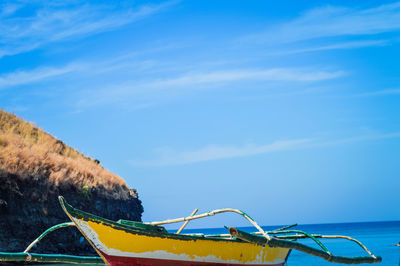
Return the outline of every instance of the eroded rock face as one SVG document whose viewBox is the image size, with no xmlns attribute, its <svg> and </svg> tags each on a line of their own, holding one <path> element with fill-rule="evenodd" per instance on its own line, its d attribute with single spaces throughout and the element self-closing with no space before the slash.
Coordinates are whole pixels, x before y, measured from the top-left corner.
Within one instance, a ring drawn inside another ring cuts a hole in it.
<svg viewBox="0 0 400 266">
<path fill-rule="evenodd" d="M 58 187 L 48 182 L 47 177 L 20 178 L 16 175 L 0 170 L 0 251 L 21 252 L 35 239 L 43 232 L 50 227 L 57 224 L 70 221 L 62 209 L 58 201 L 58 196 L 62 195 L 73 206 L 77 208 L 111 220 L 123 219 L 140 221 L 143 212 L 143 208 L 135 190 L 131 190 L 127 199 L 105 197 L 113 193 L 104 193 L 104 188 L 92 187 L 89 191 L 74 187 Z M 37 253 L 54 253 L 80 255 L 92 255 L 96 254 L 94 250 L 75 227 L 67 227 L 52 232 L 39 242 L 31 251 Z"/>
<path fill-rule="evenodd" d="M 58 195 L 64 196 L 68 202 L 77 208 L 111 220 L 125 219 L 140 221 L 143 209 L 140 201 L 135 190 L 129 188 L 125 181 L 120 177 L 103 168 L 98 160 L 88 157 L 37 127 L 12 114 L 0 110 L 0 251 L 21 252 L 44 231 L 50 227 L 63 222 L 70 222 L 58 202 Z M 71 254 L 77 255 L 94 254 L 93 250 L 75 227 L 68 227 L 52 232 L 42 240 L 31 252 Z"/>
</svg>

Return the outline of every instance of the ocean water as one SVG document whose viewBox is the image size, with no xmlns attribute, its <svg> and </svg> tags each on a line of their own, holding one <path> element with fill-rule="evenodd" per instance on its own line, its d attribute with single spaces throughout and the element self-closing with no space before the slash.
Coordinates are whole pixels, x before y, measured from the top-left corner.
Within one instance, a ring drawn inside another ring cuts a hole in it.
<svg viewBox="0 0 400 266">
<path fill-rule="evenodd" d="M 375 222 L 353 223 L 317 224 L 303 225 L 299 225 L 293 228 L 311 233 L 329 235 L 344 235 L 352 237 L 360 241 L 374 254 L 382 257 L 382 262 L 374 265 L 387 266 L 400 266 L 400 247 L 394 245 L 400 242 L 400 221 L 394 222 Z M 321 240 L 333 254 L 345 256 L 361 256 L 368 255 L 364 250 L 355 243 L 347 240 L 337 239 Z M 328 262 L 320 258 L 316 257 L 296 251 L 292 251 L 288 260 L 288 266 L 322 266 L 345 265 Z M 226 228 L 212 228 L 214 229 L 188 230 L 184 230 L 184 233 L 201 232 L 207 234 L 214 234 L 227 233 Z M 273 230 L 279 228 L 279 226 L 263 226 L 263 230 Z M 316 247 L 312 240 L 300 240 L 300 242 Z M 253 227 L 239 227 L 237 228 L 249 232 L 254 231 Z"/>
</svg>

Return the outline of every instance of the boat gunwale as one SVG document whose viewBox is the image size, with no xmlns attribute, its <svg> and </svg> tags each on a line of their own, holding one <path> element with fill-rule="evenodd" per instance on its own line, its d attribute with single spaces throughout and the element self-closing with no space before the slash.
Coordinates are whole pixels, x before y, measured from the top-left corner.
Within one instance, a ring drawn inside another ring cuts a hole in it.
<svg viewBox="0 0 400 266">
<path fill-rule="evenodd" d="M 145 229 L 132 226 L 120 223 L 83 211 L 75 208 L 69 204 L 67 202 L 61 195 L 59 198 L 61 205 L 66 212 L 73 217 L 77 219 L 82 219 L 86 221 L 90 221 L 98 223 L 103 223 L 108 226 L 113 227 L 114 229 L 127 231 L 130 233 L 141 235 L 145 235 L 149 237 L 154 237 L 174 239 L 187 241 L 196 240 L 214 241 L 233 242 L 247 244 L 255 245 L 257 244 L 247 242 L 239 239 L 235 238 L 209 237 L 205 235 L 191 235 L 171 233 L 166 230 L 160 231 L 149 231 Z M 165 228 L 158 226 L 154 225 L 150 225 L 140 222 L 135 221 L 135 222 L 156 228 Z"/>
</svg>

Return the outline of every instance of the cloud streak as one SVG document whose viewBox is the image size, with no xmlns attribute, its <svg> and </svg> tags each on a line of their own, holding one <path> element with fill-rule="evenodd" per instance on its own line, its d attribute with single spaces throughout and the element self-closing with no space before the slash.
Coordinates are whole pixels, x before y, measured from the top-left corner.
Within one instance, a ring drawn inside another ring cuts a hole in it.
<svg viewBox="0 0 400 266">
<path fill-rule="evenodd" d="M 30 85 L 37 82 L 46 81 L 50 81 L 52 78 L 64 76 L 69 80 L 72 78 L 82 77 L 84 74 L 86 79 L 103 77 L 106 74 L 113 74 L 121 72 L 123 70 L 126 72 L 133 68 L 139 73 L 144 70 L 154 67 L 155 63 L 152 61 L 140 61 L 134 60 L 134 56 L 123 55 L 124 56 L 102 61 L 77 61 L 69 63 L 65 65 L 57 66 L 41 66 L 33 69 L 25 70 L 18 70 L 0 75 L 0 89 L 5 89 L 17 86 L 26 85 Z"/>
<path fill-rule="evenodd" d="M 365 9 L 355 9 L 329 6 L 314 9 L 307 12 L 298 18 L 289 22 L 270 28 L 263 32 L 245 37 L 243 41 L 247 42 L 266 43 L 286 43 L 321 38 L 340 36 L 350 36 L 371 35 L 389 32 L 400 31 L 400 3 L 393 4 L 383 5 L 375 8 Z"/>
<path fill-rule="evenodd" d="M 0 75 L 0 89 L 8 89 L 20 86 L 27 86 L 41 82 L 45 82 L 49 87 L 53 84 L 57 86 L 72 87 L 67 91 L 72 91 L 76 88 L 86 88 L 78 93 L 79 100 L 76 107 L 80 109 L 103 105 L 130 102 L 134 101 L 136 105 L 154 105 L 154 101 L 158 102 L 171 96 L 197 90 L 209 89 L 209 90 L 248 83 L 264 86 L 277 82 L 285 84 L 296 82 L 296 87 L 300 84 L 307 84 L 340 78 L 347 74 L 341 70 L 326 71 L 310 67 L 306 68 L 270 68 L 260 69 L 242 68 L 230 69 L 226 66 L 212 71 L 189 71 L 184 67 L 178 67 L 172 63 L 149 60 L 135 60 L 135 55 L 125 56 L 97 61 L 78 61 L 59 66 L 44 66 L 28 70 L 20 70 Z M 169 78 L 154 78 L 154 73 L 168 73 Z"/>
<path fill-rule="evenodd" d="M 169 166 L 183 165 L 224 159 L 236 158 L 252 156 L 277 152 L 292 150 L 302 148 L 320 148 L 339 145 L 388 139 L 400 138 L 400 132 L 393 132 L 389 133 L 378 133 L 351 137 L 333 140 L 320 140 L 313 138 L 295 139 L 289 140 L 277 141 L 264 145 L 249 144 L 241 146 L 229 146 L 209 145 L 199 149 L 190 151 L 176 151 L 169 148 L 160 148 L 155 151 L 157 158 L 150 160 L 130 160 L 131 164 L 136 167 Z"/>
<path fill-rule="evenodd" d="M 309 72 L 302 69 L 290 68 L 273 68 L 269 69 L 240 69 L 226 70 L 202 73 L 188 73 L 179 77 L 157 81 L 148 85 L 157 87 L 164 86 L 184 86 L 196 84 L 211 83 L 230 82 L 244 80 L 259 80 L 282 81 L 301 81 L 305 82 L 309 81 L 312 82 L 337 78 L 344 75 L 344 71 L 335 71 L 331 72 L 325 71 L 317 71 L 313 70 Z"/>
<path fill-rule="evenodd" d="M 277 81 L 284 84 L 296 82 L 301 83 L 319 82 L 339 78 L 345 75 L 345 71 L 324 71 L 312 69 L 296 68 L 273 68 L 269 69 L 238 69 L 218 70 L 206 72 L 188 72 L 174 75 L 177 77 L 156 80 L 154 81 L 150 79 L 138 81 L 136 79 L 130 80 L 125 79 L 125 82 L 118 84 L 113 83 L 108 85 L 103 84 L 103 89 L 97 90 L 95 96 L 91 93 L 84 92 L 80 97 L 79 108 L 83 107 L 85 108 L 92 107 L 97 105 L 112 104 L 134 100 L 137 101 L 143 100 L 146 102 L 168 98 L 172 95 L 180 94 L 191 91 L 207 89 L 208 90 L 242 84 L 252 82 L 256 82 L 258 86 L 267 86 L 271 83 Z"/>
<path fill-rule="evenodd" d="M 147 17 L 159 12 L 176 2 L 166 2 L 158 5 L 148 5 L 124 8 L 116 6 L 107 6 L 84 4 L 74 4 L 59 6 L 55 8 L 51 5 L 46 5 L 24 4 L 28 7 L 34 10 L 30 16 L 25 16 L 21 17 L 8 15 L 14 13 L 20 6 L 9 4 L 3 7 L 0 18 L 0 57 L 7 55 L 12 55 L 32 50 L 51 42 L 67 40 L 74 38 L 81 38 L 88 35 L 109 31 Z"/>
<path fill-rule="evenodd" d="M 21 6 L 21 5 L 13 3 L 4 3 L 0 8 L 0 18 L 9 16 L 15 13 Z"/>
<path fill-rule="evenodd" d="M 352 49 L 356 48 L 373 47 L 385 46 L 389 44 L 389 40 L 364 40 L 360 41 L 354 41 L 338 43 L 333 43 L 335 44 L 317 46 L 304 48 L 300 49 L 288 50 L 283 52 L 279 52 L 273 53 L 274 55 L 291 54 L 301 53 L 314 52 L 322 51 L 337 50 Z"/>
<path fill-rule="evenodd" d="M 179 165 L 195 163 L 216 160 L 250 156 L 275 152 L 293 149 L 297 148 L 311 141 L 310 139 L 299 139 L 295 140 L 278 141 L 265 145 L 260 145 L 250 144 L 242 146 L 223 146 L 211 145 L 192 151 L 177 152 L 169 149 L 159 149 L 158 152 L 160 157 L 158 159 L 146 161 L 141 161 L 135 160 L 131 163 L 136 166 L 162 166 Z"/>
<path fill-rule="evenodd" d="M 355 136 L 351 137 L 333 140 L 329 140 L 316 142 L 313 144 L 309 146 L 311 147 L 318 147 L 331 146 L 345 144 L 370 141 L 381 140 L 387 139 L 400 138 L 400 132 L 392 132 L 390 133 L 376 133 L 372 134 Z"/>
<path fill-rule="evenodd" d="M 400 90 L 399 88 L 396 88 L 392 89 L 385 89 L 373 91 L 371 91 L 363 93 L 355 94 L 351 96 L 355 97 L 366 97 L 379 96 L 396 95 L 400 95 Z"/>
<path fill-rule="evenodd" d="M 50 79 L 54 77 L 65 75 L 70 73 L 85 69 L 86 67 L 82 65 L 76 64 L 72 64 L 57 68 L 53 67 L 41 67 L 28 71 L 18 71 L 10 73 L 0 76 L 0 89 L 8 88 L 10 87 L 22 85 L 30 84 L 44 80 Z"/>
</svg>

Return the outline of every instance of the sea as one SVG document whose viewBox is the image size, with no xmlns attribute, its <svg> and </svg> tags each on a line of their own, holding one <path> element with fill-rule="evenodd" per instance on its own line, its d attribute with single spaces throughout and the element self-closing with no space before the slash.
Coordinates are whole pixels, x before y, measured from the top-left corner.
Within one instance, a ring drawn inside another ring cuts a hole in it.
<svg viewBox="0 0 400 266">
<path fill-rule="evenodd" d="M 400 266 L 400 246 L 395 246 L 400 240 L 400 221 L 370 222 L 348 223 L 314 224 L 299 225 L 291 229 L 301 230 L 310 233 L 328 235 L 344 235 L 352 237 L 360 241 L 374 254 L 382 257 L 382 262 L 374 265 L 384 266 Z M 369 256 L 362 248 L 352 241 L 341 239 L 322 239 L 321 241 L 334 255 L 349 256 Z M 320 258 L 316 257 L 293 250 L 289 256 L 287 266 L 322 266 L 345 265 L 328 262 Z M 209 229 L 196 229 L 184 230 L 184 233 L 224 234 L 228 231 L 224 228 L 211 228 Z M 317 248 L 318 246 L 314 244 L 312 240 L 299 240 L 300 242 Z M 284 226 L 262 226 L 265 231 L 277 229 Z M 254 227 L 238 227 L 238 229 L 249 232 L 254 231 Z"/>
<path fill-rule="evenodd" d="M 335 235 L 344 235 L 352 237 L 360 241 L 374 254 L 382 257 L 382 262 L 374 265 L 384 266 L 400 266 L 400 247 L 395 245 L 400 242 L 400 221 L 372 222 L 348 223 L 314 224 L 299 225 L 291 229 L 302 230 L 312 234 Z M 349 256 L 369 256 L 366 252 L 354 242 L 342 239 L 327 239 L 322 241 L 325 245 L 334 255 Z M 296 251 L 291 251 L 287 264 L 289 266 L 322 266 L 345 265 L 328 262 L 320 258 L 316 257 Z M 183 230 L 183 233 L 226 234 L 228 229 L 222 228 L 208 228 L 206 229 L 193 229 Z M 265 231 L 274 230 L 285 226 L 262 226 Z M 253 232 L 255 227 L 237 227 L 238 229 L 249 232 Z M 317 247 L 313 241 L 309 240 L 298 240 L 302 243 Z M 371 264 L 362 264 L 366 266 Z"/>
</svg>

